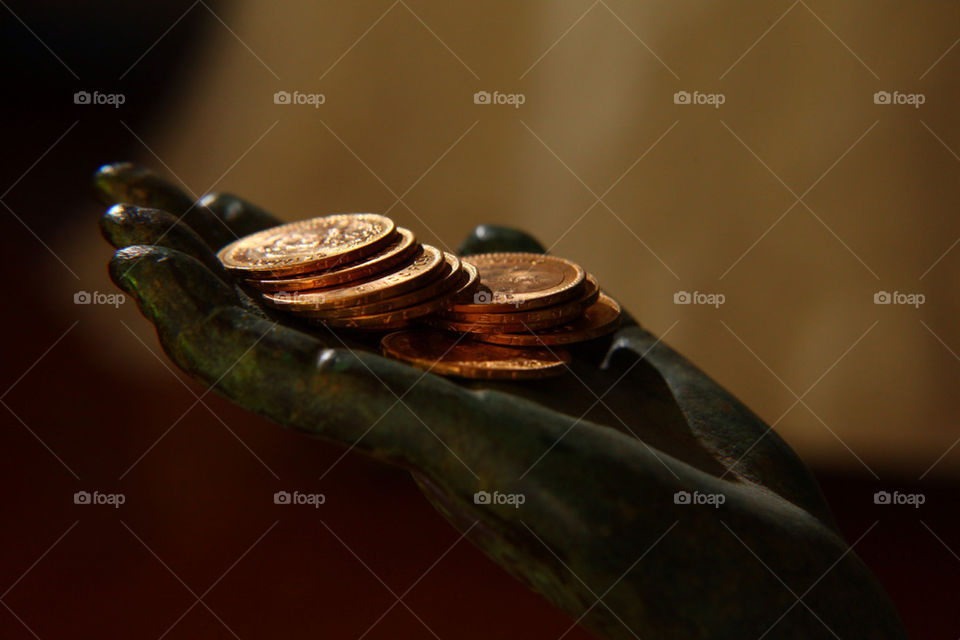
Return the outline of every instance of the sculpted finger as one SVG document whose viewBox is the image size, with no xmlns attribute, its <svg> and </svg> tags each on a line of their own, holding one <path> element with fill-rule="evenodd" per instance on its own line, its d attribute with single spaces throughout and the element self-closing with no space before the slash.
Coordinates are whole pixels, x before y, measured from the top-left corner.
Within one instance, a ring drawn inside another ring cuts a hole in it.
<svg viewBox="0 0 960 640">
<path fill-rule="evenodd" d="M 265 210 L 235 195 L 227 193 L 215 193 L 206 195 L 200 199 L 199 204 L 209 210 L 237 235 L 241 237 L 281 224 L 280 220 Z"/>
<path fill-rule="evenodd" d="M 479 225 L 464 239 L 458 250 L 461 255 L 467 255 L 479 253 L 506 252 L 518 252 L 545 253 L 544 247 L 531 235 L 519 230 L 495 225 Z"/>
<path fill-rule="evenodd" d="M 204 207 L 194 202 L 193 198 L 180 188 L 143 167 L 132 163 L 116 163 L 102 166 L 94 175 L 94 188 L 99 198 L 107 205 L 122 203 L 164 210 L 181 220 L 194 230 L 212 249 L 216 250 L 238 237 L 218 217 Z"/>
<path fill-rule="evenodd" d="M 180 335 L 201 317 L 205 316 L 217 307 L 238 304 L 238 298 L 233 288 L 224 283 L 199 260 L 182 252 L 161 246 L 135 245 L 117 251 L 110 262 L 109 271 L 113 281 L 136 300 L 142 313 L 155 324 L 165 349 L 175 345 Z"/>
<path fill-rule="evenodd" d="M 190 227 L 179 221 L 171 214 L 165 211 L 126 204 L 118 204 L 107 210 L 100 219 L 100 229 L 105 239 L 118 249 L 134 245 L 153 245 L 167 247 L 196 258 L 221 279 L 227 282 L 227 275 L 221 263 L 203 240 Z"/>
<path fill-rule="evenodd" d="M 193 205 L 193 199 L 180 188 L 161 178 L 147 168 L 128 162 L 102 165 L 94 175 L 94 188 L 98 196 L 105 204 L 128 203 L 146 207 L 163 209 L 178 216 Z"/>
</svg>

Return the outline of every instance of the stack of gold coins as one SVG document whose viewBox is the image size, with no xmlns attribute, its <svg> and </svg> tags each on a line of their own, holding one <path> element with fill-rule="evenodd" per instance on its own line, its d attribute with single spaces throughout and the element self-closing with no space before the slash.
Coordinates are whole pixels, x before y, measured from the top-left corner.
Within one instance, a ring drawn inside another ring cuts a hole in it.
<svg viewBox="0 0 960 640">
<path fill-rule="evenodd" d="M 526 253 L 494 253 L 469 256 L 469 262 L 432 246 L 417 242 L 413 233 L 381 215 L 364 213 L 331 215 L 278 226 L 247 236 L 224 247 L 217 255 L 224 266 L 259 293 L 265 305 L 329 327 L 385 332 L 424 322 L 435 327 L 397 331 L 381 339 L 383 353 L 440 374 L 469 378 L 508 379 L 541 378 L 565 372 L 571 355 L 559 346 L 597 338 L 615 330 L 620 320 L 620 305 L 601 292 L 597 280 L 573 262 L 552 256 Z"/>
<path fill-rule="evenodd" d="M 392 220 L 382 215 L 362 213 L 330 215 L 278 226 L 242 238 L 221 249 L 218 256 L 223 265 L 260 293 L 265 305 L 332 327 L 384 331 L 408 326 L 415 320 L 447 308 L 452 300 L 472 296 L 478 284 L 478 269 L 448 252 L 417 242 L 412 231 L 395 227 Z"/>
<path fill-rule="evenodd" d="M 565 373 L 571 360 L 570 353 L 560 346 L 591 340 L 613 332 L 619 325 L 621 313 L 618 303 L 600 290 L 597 280 L 573 262 L 548 255 L 525 253 L 488 253 L 467 257 L 479 270 L 480 284 L 473 294 L 459 294 L 444 311 L 429 317 L 424 321 L 436 328 L 398 331 L 383 338 L 381 348 L 385 354 L 437 373 L 465 378 L 506 379 L 542 378 Z"/>
<path fill-rule="evenodd" d="M 571 261 L 549 255 L 526 253 L 490 253 L 471 256 L 467 258 L 479 269 L 480 285 L 472 295 L 457 295 L 450 307 L 428 321 L 435 327 L 470 334 L 473 340 L 503 345 L 544 347 L 586 341 L 612 332 L 619 324 L 620 308 L 616 301 L 601 292 L 597 279 Z"/>
</svg>

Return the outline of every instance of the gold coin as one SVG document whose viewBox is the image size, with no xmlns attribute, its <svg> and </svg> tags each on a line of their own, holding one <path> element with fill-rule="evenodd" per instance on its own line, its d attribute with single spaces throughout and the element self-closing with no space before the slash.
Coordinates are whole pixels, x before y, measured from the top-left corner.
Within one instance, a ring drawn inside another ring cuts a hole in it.
<svg viewBox="0 0 960 640">
<path fill-rule="evenodd" d="M 457 275 L 450 278 L 448 282 L 452 283 L 449 288 L 434 298 L 415 305 L 391 310 L 384 313 L 344 318 L 326 318 L 321 321 L 329 327 L 381 331 L 392 330 L 408 326 L 415 320 L 434 313 L 448 306 L 452 298 L 456 295 L 475 290 L 478 280 L 478 274 L 475 266 L 463 263 L 463 267 Z"/>
<path fill-rule="evenodd" d="M 218 252 L 218 257 L 226 268 L 247 277 L 264 277 L 285 276 L 315 271 L 358 260 L 380 250 L 394 238 L 395 228 L 392 219 L 376 214 L 337 214 L 276 226 L 241 238 L 229 244 Z"/>
<path fill-rule="evenodd" d="M 467 378 L 490 379 L 525 379 L 549 377 L 563 373 L 570 358 L 569 353 L 561 349 L 529 348 L 506 347 L 481 343 L 445 332 L 425 329 L 398 331 L 385 336 L 381 342 L 381 350 L 386 355 L 409 363 L 418 368 L 441 374 Z"/>
<path fill-rule="evenodd" d="M 333 309 L 365 304 L 389 298 L 417 288 L 439 276 L 445 263 L 443 252 L 431 245 L 423 245 L 421 252 L 414 260 L 399 270 L 373 278 L 332 288 L 302 291 L 264 293 L 263 298 L 266 304 L 282 310 L 297 312 L 302 311 Z"/>
<path fill-rule="evenodd" d="M 533 323 L 552 322 L 557 325 L 565 323 L 582 315 L 587 308 L 597 300 L 599 293 L 598 280 L 588 273 L 581 287 L 581 294 L 575 299 L 567 302 L 528 311 L 516 311 L 500 313 L 461 313 L 454 311 L 449 311 L 443 314 L 444 318 L 461 323 L 498 324 L 521 326 Z"/>
<path fill-rule="evenodd" d="M 412 232 L 404 228 L 397 228 L 394 239 L 381 251 L 370 256 L 348 264 L 325 271 L 304 274 L 288 278 L 249 280 L 251 286 L 261 291 L 278 291 L 303 290 L 325 288 L 374 276 L 411 259 L 420 248 Z"/>
<path fill-rule="evenodd" d="M 456 301 L 452 310 L 459 313 L 480 313 L 517 311 L 521 309 L 532 309 L 556 304 L 574 297 L 585 276 L 584 270 L 576 263 L 549 255 L 529 253 L 489 253 L 472 255 L 464 258 L 479 268 L 481 283 L 480 287 L 473 297 Z"/>
<path fill-rule="evenodd" d="M 470 294 L 475 291 L 479 283 L 479 273 L 477 268 L 473 265 L 461 260 L 461 270 L 467 275 L 457 289 L 451 292 L 446 301 L 449 305 L 450 301 L 461 295 Z"/>
<path fill-rule="evenodd" d="M 426 320 L 427 324 L 435 328 L 462 333 L 492 334 L 505 333 L 516 333 L 545 330 L 558 326 L 558 322 L 552 319 L 511 324 L 499 323 L 480 323 L 467 321 L 461 322 L 449 320 L 443 316 L 435 316 Z"/>
<path fill-rule="evenodd" d="M 515 346 L 528 346 L 563 345 L 590 340 L 611 333 L 619 326 L 621 318 L 621 308 L 613 298 L 601 293 L 598 300 L 586 310 L 582 316 L 566 324 L 557 327 L 536 332 L 476 334 L 472 336 L 475 340 L 496 344 Z"/>
<path fill-rule="evenodd" d="M 415 290 L 372 303 L 334 309 L 329 309 L 314 311 L 307 311 L 301 314 L 306 317 L 323 318 L 344 318 L 354 316 L 364 316 L 376 314 L 411 306 L 430 299 L 449 291 L 459 284 L 462 274 L 461 262 L 456 256 L 444 251 L 444 263 L 438 278 Z"/>
</svg>

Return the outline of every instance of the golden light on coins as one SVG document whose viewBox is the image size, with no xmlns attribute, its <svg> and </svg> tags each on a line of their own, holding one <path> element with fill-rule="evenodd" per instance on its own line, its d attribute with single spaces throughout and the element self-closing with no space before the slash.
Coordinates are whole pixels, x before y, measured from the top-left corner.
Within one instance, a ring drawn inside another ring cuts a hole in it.
<svg viewBox="0 0 960 640">
<path fill-rule="evenodd" d="M 258 292 L 265 305 L 331 328 L 376 332 L 397 331 L 381 339 L 382 353 L 439 374 L 480 379 L 528 379 L 563 374 L 571 355 L 559 346 L 588 341 L 610 333 L 619 326 L 620 306 L 602 291 L 597 280 L 572 261 L 548 255 L 528 253 L 493 253 L 472 255 L 463 259 L 430 245 L 419 243 L 411 231 L 398 227 L 386 216 L 365 213 L 330 215 L 275 227 L 238 239 L 217 253 L 224 266 Z"/>
</svg>

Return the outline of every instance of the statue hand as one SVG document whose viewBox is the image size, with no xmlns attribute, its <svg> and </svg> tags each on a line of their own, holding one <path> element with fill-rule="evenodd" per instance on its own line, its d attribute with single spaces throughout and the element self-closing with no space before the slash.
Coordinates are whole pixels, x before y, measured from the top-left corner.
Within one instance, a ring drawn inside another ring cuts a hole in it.
<svg viewBox="0 0 960 640">
<path fill-rule="evenodd" d="M 248 296 L 220 266 L 214 251 L 239 236 L 279 223 L 271 215 L 239 198 L 222 193 L 197 202 L 149 172 L 130 165 L 112 165 L 97 172 L 97 191 L 112 207 L 100 222 L 104 236 L 118 249 L 109 266 L 113 281 L 136 299 L 143 314 L 155 325 L 164 350 L 181 369 L 244 407 L 287 426 L 334 441 L 410 470 L 430 501 L 494 561 L 585 626 L 604 638 L 901 638 L 906 636 L 886 594 L 839 534 L 815 482 L 795 454 L 763 421 L 698 369 L 629 318 L 615 335 L 573 347 L 569 374 L 548 380 L 515 382 L 454 381 L 378 356 L 376 339 L 350 338 L 273 313 Z M 493 227 L 478 227 L 464 244 L 463 251 L 535 250 L 541 246 L 524 233 Z M 485 504 L 478 491 L 495 497 Z"/>
</svg>

